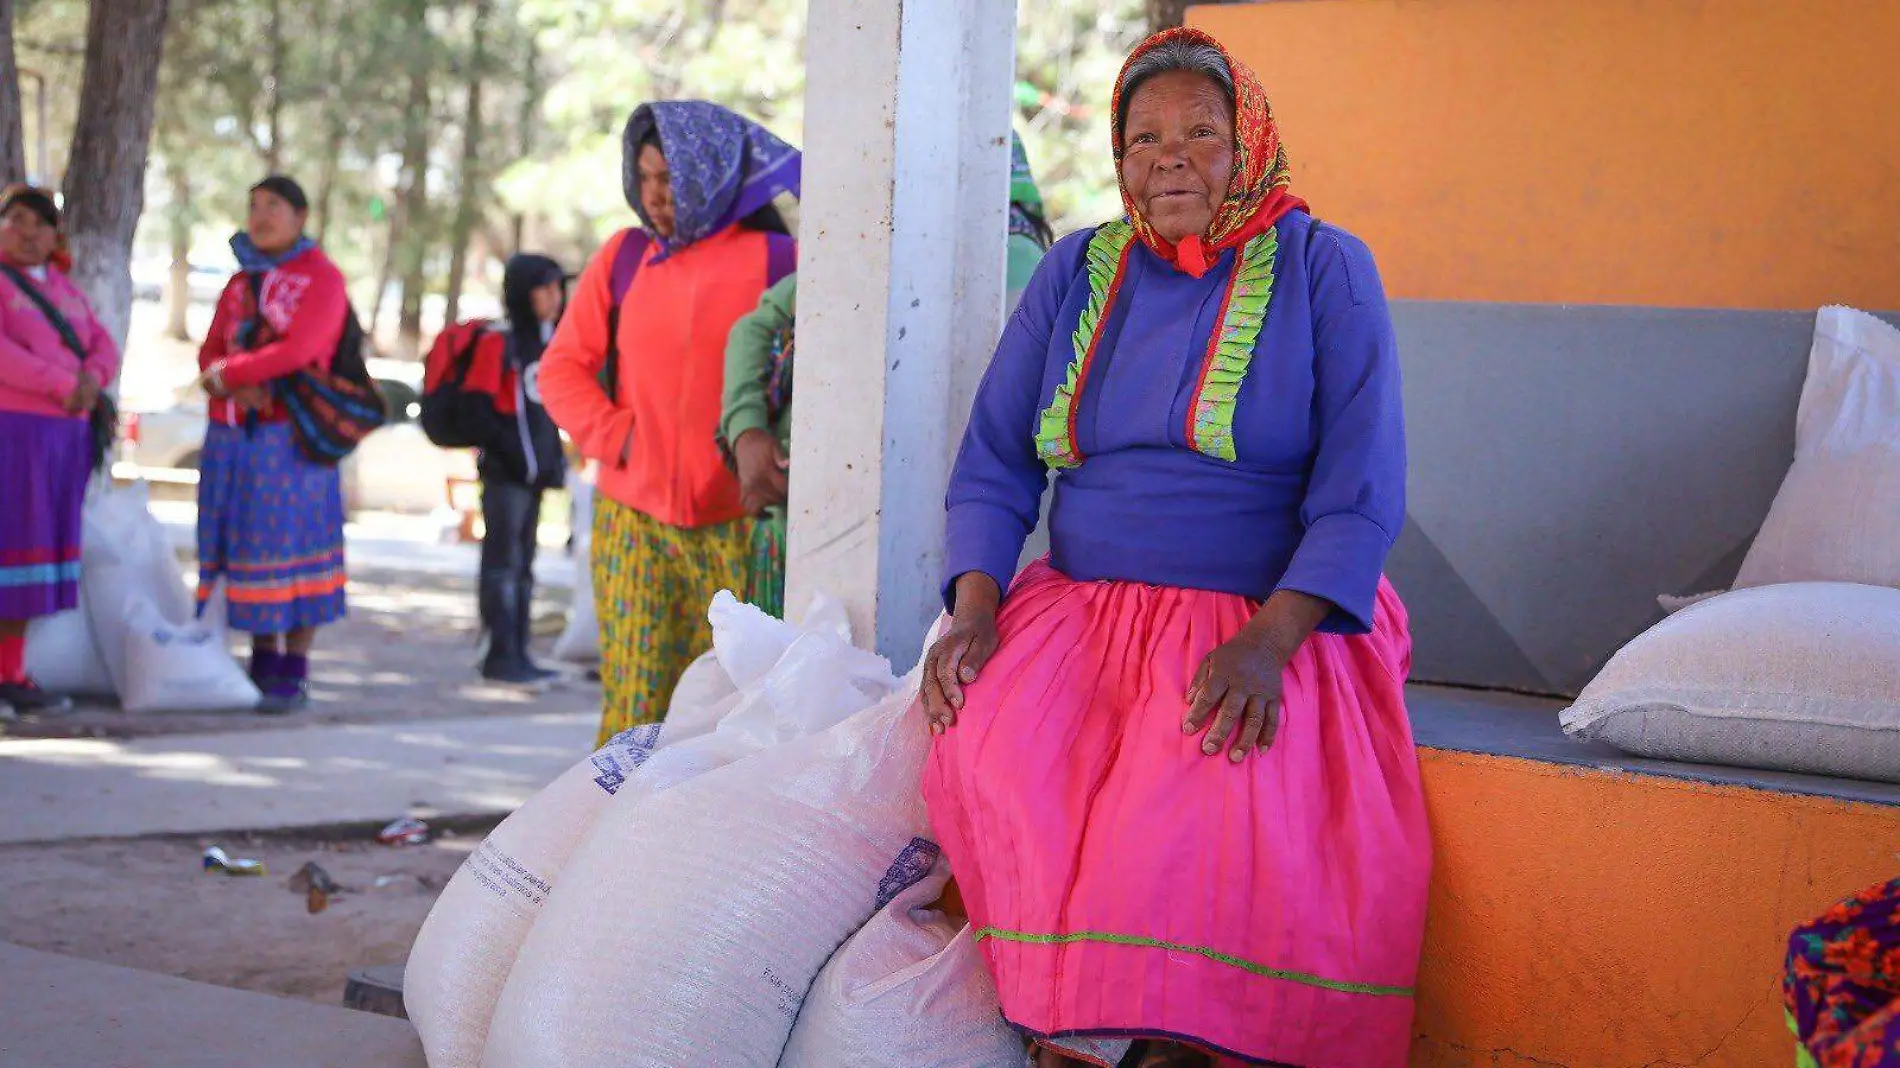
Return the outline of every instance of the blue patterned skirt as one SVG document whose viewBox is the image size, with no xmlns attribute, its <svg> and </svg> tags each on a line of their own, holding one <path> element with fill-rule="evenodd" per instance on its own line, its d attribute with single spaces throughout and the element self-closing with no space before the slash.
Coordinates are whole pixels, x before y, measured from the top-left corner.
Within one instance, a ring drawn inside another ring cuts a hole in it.
<svg viewBox="0 0 1900 1068">
<path fill-rule="evenodd" d="M 327 624 L 345 616 L 344 514 L 338 469 L 309 461 L 298 451 L 288 424 L 262 424 L 250 430 L 214 423 L 209 426 L 202 456 L 198 514 L 199 610 L 209 601 L 219 580 L 225 580 L 231 628 L 253 634 L 275 634 Z"/>
</svg>

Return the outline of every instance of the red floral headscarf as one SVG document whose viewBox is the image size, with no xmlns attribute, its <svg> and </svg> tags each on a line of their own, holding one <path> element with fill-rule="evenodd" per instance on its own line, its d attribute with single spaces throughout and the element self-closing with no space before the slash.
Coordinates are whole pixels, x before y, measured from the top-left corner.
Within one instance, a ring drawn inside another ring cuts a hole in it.
<svg viewBox="0 0 1900 1068">
<path fill-rule="evenodd" d="M 1287 158 L 1266 93 L 1254 73 L 1212 36 L 1191 28 L 1174 28 L 1152 35 L 1132 52 L 1118 76 L 1112 103 L 1114 153 L 1119 180 L 1123 144 L 1124 88 L 1130 67 L 1143 55 L 1174 40 L 1207 45 L 1219 51 L 1227 63 L 1234 81 L 1236 158 L 1229 190 L 1205 235 L 1190 236 L 1175 246 L 1155 232 L 1140 212 L 1124 181 L 1120 185 L 1124 207 L 1140 240 L 1162 258 L 1194 277 L 1204 275 L 1224 249 L 1235 248 L 1268 229 L 1291 210 L 1307 207 L 1304 201 L 1290 192 L 1291 177 Z"/>
</svg>

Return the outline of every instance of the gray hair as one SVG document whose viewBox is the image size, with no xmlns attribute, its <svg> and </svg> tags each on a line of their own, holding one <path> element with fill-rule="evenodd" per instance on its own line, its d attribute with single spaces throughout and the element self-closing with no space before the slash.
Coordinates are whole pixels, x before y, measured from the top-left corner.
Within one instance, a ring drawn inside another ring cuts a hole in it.
<svg viewBox="0 0 1900 1068">
<path fill-rule="evenodd" d="M 1202 75 L 1214 81 L 1221 91 L 1231 111 L 1236 105 L 1236 91 L 1232 71 L 1226 58 L 1218 48 L 1203 42 L 1175 39 L 1160 45 L 1142 55 L 1127 67 L 1119 86 L 1120 112 L 1115 116 L 1117 128 L 1125 126 L 1127 111 L 1135 93 L 1142 83 L 1160 74 L 1181 71 Z"/>
</svg>

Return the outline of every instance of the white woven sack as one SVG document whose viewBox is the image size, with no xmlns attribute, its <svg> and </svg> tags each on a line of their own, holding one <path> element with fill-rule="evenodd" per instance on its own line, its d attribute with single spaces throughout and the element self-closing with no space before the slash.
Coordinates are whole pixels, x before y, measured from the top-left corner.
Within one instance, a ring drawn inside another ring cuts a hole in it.
<svg viewBox="0 0 1900 1068">
<path fill-rule="evenodd" d="M 120 689 L 121 706 L 129 713 L 236 711 L 253 709 L 261 698 L 258 690 L 243 668 L 232 657 L 218 633 L 198 623 L 175 623 L 166 619 L 147 597 L 133 593 L 124 608 L 124 681 Z"/>
<path fill-rule="evenodd" d="M 1900 782 L 1900 589 L 1838 583 L 1800 583 L 1741 590 L 1698 603 L 1664 620 L 1618 653 L 1561 717 L 1565 732 L 1645 757 Z"/>
<path fill-rule="evenodd" d="M 421 1038 L 430 1068 L 474 1068 L 479 1064 L 493 1010 L 520 947 L 567 858 L 612 795 L 647 758 L 662 732 L 658 724 L 625 731 L 588 758 L 580 761 L 497 826 L 461 866 L 437 900 L 412 946 L 405 969 L 403 994 L 406 1012 Z"/>
<path fill-rule="evenodd" d="M 599 628 L 592 583 L 592 538 L 594 485 L 578 477 L 569 482 L 572 501 L 571 528 L 574 534 L 574 578 L 568 622 L 552 647 L 551 655 L 557 660 L 579 663 L 594 663 L 599 661 Z"/>
<path fill-rule="evenodd" d="M 182 625 L 193 619 L 193 608 L 168 537 L 160 523 L 149 513 L 147 486 L 142 482 L 123 487 L 102 487 L 88 495 L 83 511 L 81 598 L 96 646 L 116 691 L 123 697 L 128 688 L 128 605 L 137 598 L 148 600 L 163 621 Z"/>
<path fill-rule="evenodd" d="M 808 992 L 778 1068 L 1023 1068 L 1026 1058 L 1025 1043 L 1003 1019 L 997 994 L 971 929 L 932 909 L 950 876 L 947 864 L 941 861 L 929 877 L 898 893 L 833 955 Z"/>
<path fill-rule="evenodd" d="M 1869 314 L 1844 307 L 1827 307 L 1820 310 L 1798 416 L 1795 460 L 1739 573 L 1737 588 L 1792 582 L 1847 582 L 1900 587 L 1900 330 Z"/>
<path fill-rule="evenodd" d="M 906 886 L 927 874 L 938 854 L 927 833 L 918 783 L 929 740 L 915 702 L 916 674 L 894 692 L 824 733 L 769 747 L 670 788 L 620 797 L 579 849 L 569 872 L 526 942 L 498 1007 L 483 1065 L 490 1068 L 666 1068 L 699 1063 L 727 1068 L 775 1068 L 810 983 L 834 951 L 876 911 L 881 889 Z M 763 682 L 780 710 L 804 706 L 807 715 L 837 703 L 852 670 L 830 659 L 846 647 L 835 636 L 805 632 Z M 701 743 L 715 741 L 748 712 L 743 705 Z M 644 788 L 659 769 L 657 756 L 639 778 Z"/>
<path fill-rule="evenodd" d="M 430 1068 L 473 1068 L 480 1063 L 494 1010 L 509 973 L 557 878 L 564 878 L 569 858 L 609 803 L 655 755 L 710 734 L 744 697 L 710 652 L 690 666 L 672 697 L 665 723 L 630 729 L 562 775 L 497 826 L 450 880 L 418 934 L 405 970 L 405 1009 L 421 1035 Z M 737 658 L 753 658 L 788 647 L 792 628 L 723 594 L 709 613 L 715 645 Z"/>
<path fill-rule="evenodd" d="M 74 609 L 30 621 L 26 632 L 24 665 L 28 675 L 51 693 L 75 696 L 114 696 L 116 692 L 93 637 L 90 624 L 83 609 Z"/>
</svg>

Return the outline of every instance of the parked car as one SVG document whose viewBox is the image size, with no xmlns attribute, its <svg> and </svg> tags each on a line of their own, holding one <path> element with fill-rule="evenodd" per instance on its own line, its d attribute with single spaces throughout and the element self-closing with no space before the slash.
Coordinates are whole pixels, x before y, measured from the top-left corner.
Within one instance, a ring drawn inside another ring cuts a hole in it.
<svg viewBox="0 0 1900 1068">
<path fill-rule="evenodd" d="M 134 299 L 155 302 L 163 300 L 171 284 L 171 264 L 162 260 L 143 260 L 133 264 L 131 269 Z M 217 302 L 232 273 L 217 267 L 200 264 L 190 264 L 187 275 L 189 300 L 197 304 L 211 304 Z"/>
<path fill-rule="evenodd" d="M 419 415 L 423 368 L 419 363 L 371 357 L 365 362 L 390 408 L 390 422 L 364 440 L 342 469 L 346 498 L 349 507 L 424 513 L 446 507 L 448 478 L 473 478 L 475 466 L 471 452 L 442 450 L 428 441 L 414 421 Z M 123 418 L 119 460 L 141 468 L 198 469 L 207 420 L 205 395 L 193 385 L 181 388 L 164 408 L 127 412 Z"/>
</svg>

